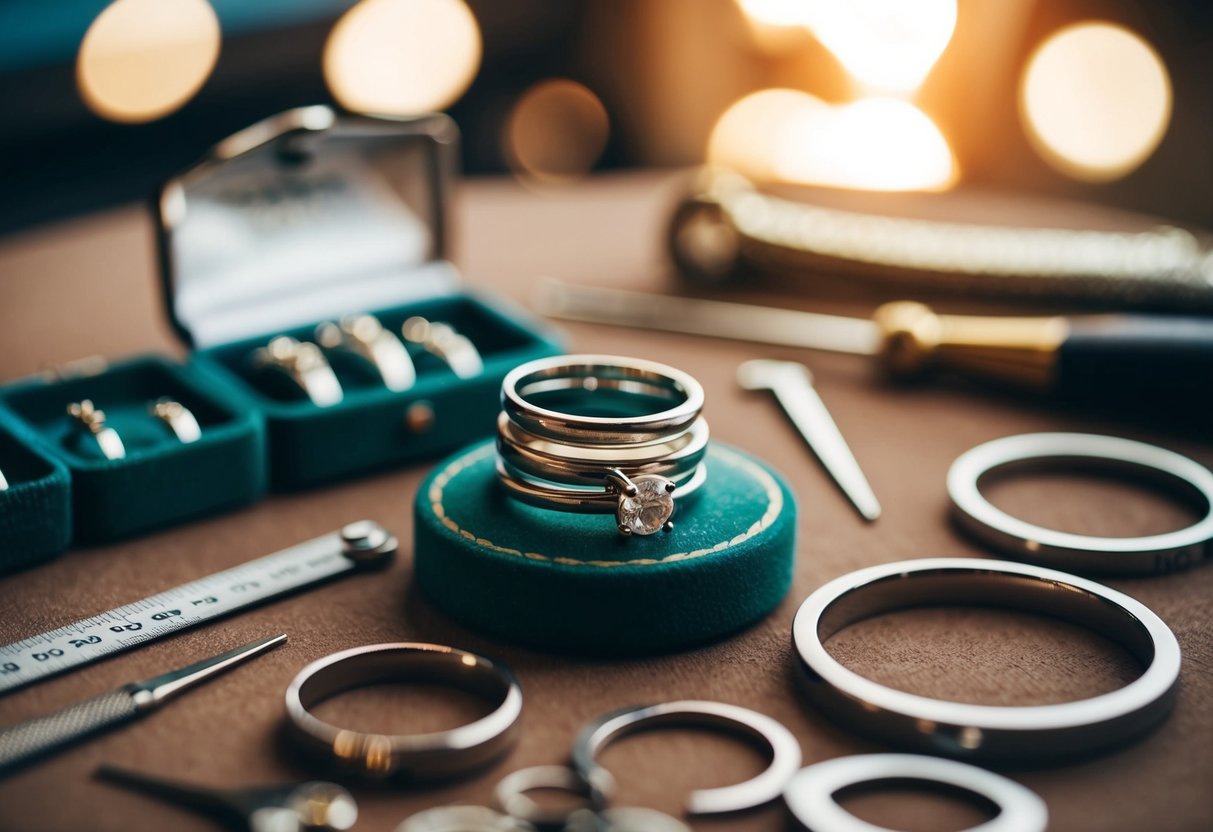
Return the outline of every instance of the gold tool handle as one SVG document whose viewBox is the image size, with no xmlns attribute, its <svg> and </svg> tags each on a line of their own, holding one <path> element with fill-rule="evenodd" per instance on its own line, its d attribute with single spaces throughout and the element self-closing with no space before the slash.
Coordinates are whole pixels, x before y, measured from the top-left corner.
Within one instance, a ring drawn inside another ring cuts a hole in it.
<svg viewBox="0 0 1213 832">
<path fill-rule="evenodd" d="M 872 316 L 883 334 L 879 355 L 883 367 L 896 377 L 911 377 L 933 368 L 955 369 L 971 375 L 994 379 L 1041 391 L 1050 390 L 1056 382 L 1059 350 L 1071 331 L 1069 321 L 1063 317 L 995 317 L 940 315 L 919 302 L 899 301 L 881 305 Z"/>
</svg>

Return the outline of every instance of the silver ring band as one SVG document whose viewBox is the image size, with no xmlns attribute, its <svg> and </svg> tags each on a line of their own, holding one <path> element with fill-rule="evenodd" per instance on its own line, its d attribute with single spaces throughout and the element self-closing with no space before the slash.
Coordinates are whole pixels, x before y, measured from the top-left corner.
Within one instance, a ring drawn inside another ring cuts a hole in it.
<svg viewBox="0 0 1213 832">
<path fill-rule="evenodd" d="M 835 721 L 877 739 L 919 751 L 966 759 L 1029 762 L 1079 756 L 1129 741 L 1146 733 L 1165 718 L 1175 701 L 1181 653 L 1174 634 L 1156 614 L 1135 599 L 1090 580 L 1033 565 L 980 559 L 932 558 L 891 563 L 859 570 L 825 584 L 804 600 L 793 622 L 793 645 L 799 657 L 800 676 L 807 697 Z M 1142 675 L 1124 687 L 1092 698 L 1059 704 L 1013 707 L 977 705 L 932 699 L 883 686 L 847 669 L 827 652 L 823 642 L 852 623 L 892 610 L 918 606 L 951 605 L 960 603 L 1036 611 L 1087 626 L 1121 644 L 1146 667 Z"/>
<path fill-rule="evenodd" d="M 574 440 L 590 444 L 632 444 L 678 433 L 688 428 L 699 415 L 704 403 L 704 390 L 692 376 L 669 366 L 645 360 L 605 355 L 572 355 L 536 360 L 517 367 L 505 376 L 502 388 L 502 407 L 509 419 L 535 435 L 564 442 Z M 671 400 L 671 406 L 661 412 L 623 418 L 584 416 L 557 411 L 533 405 L 527 397 L 542 393 L 570 389 L 581 389 L 591 392 L 610 390 Z"/>
<path fill-rule="evenodd" d="M 802 755 L 799 743 L 787 728 L 772 718 L 742 707 L 711 701 L 685 700 L 649 706 L 629 708 L 604 715 L 584 727 L 575 740 L 571 757 L 574 768 L 605 802 L 614 791 L 614 780 L 610 773 L 595 761 L 603 748 L 621 736 L 661 725 L 692 725 L 721 728 L 756 742 L 769 752 L 771 761 L 766 770 L 750 780 L 730 786 L 693 791 L 685 805 L 687 813 L 700 815 L 738 812 L 765 804 L 779 797 L 788 781 L 800 767 Z"/>
<path fill-rule="evenodd" d="M 607 472 L 616 466 L 633 474 L 653 474 L 677 480 L 694 470 L 706 455 L 710 432 L 706 421 L 701 415 L 685 430 L 670 437 L 658 437 L 647 442 L 624 445 L 568 445 L 532 434 L 511 421 L 505 412 L 498 415 L 498 434 L 497 447 L 499 455 L 510 467 L 529 477 L 552 480 L 571 484 L 603 487 Z"/>
<path fill-rule="evenodd" d="M 479 352 L 471 340 L 446 323 L 430 321 L 420 316 L 413 316 L 404 321 L 402 328 L 402 334 L 405 340 L 419 345 L 445 363 L 458 378 L 470 378 L 483 373 L 483 361 Z"/>
<path fill-rule="evenodd" d="M 576 488 L 565 488 L 529 479 L 498 459 L 497 464 L 498 478 L 502 485 L 513 498 L 535 507 L 581 513 L 606 514 L 620 514 L 622 498 L 626 499 L 626 495 L 616 490 L 595 490 Z M 707 477 L 706 465 L 700 464 L 687 477 L 670 481 L 677 487 L 673 495 L 677 504 L 685 505 L 699 493 Z M 668 478 L 638 476 L 630 479 L 634 484 L 664 480 Z"/>
<path fill-rule="evenodd" d="M 947 488 L 957 523 L 977 539 L 1014 558 L 1084 573 L 1134 574 L 1165 573 L 1213 558 L 1213 472 L 1188 458 L 1156 446 L 1115 437 L 1073 433 L 1042 433 L 1011 436 L 985 443 L 965 452 L 952 465 L 947 476 Z M 1013 517 L 992 505 L 980 492 L 981 482 L 995 473 L 1022 468 L 1050 467 L 1068 463 L 1098 467 L 1166 480 L 1202 505 L 1203 518 L 1185 529 L 1142 537 L 1111 538 L 1074 534 L 1044 528 Z"/>
<path fill-rule="evenodd" d="M 572 769 L 562 765 L 542 765 L 516 770 L 502 778 L 495 787 L 494 794 L 500 809 L 511 817 L 542 827 L 563 827 L 568 820 L 568 816 L 582 807 L 550 809 L 541 806 L 525 793 L 534 790 L 558 790 L 582 799 L 584 807 L 597 811 L 602 808 L 589 784 Z"/>
<path fill-rule="evenodd" d="M 341 769 L 373 779 L 400 778 L 413 781 L 449 778 L 470 772 L 494 760 L 510 747 L 522 705 L 522 692 L 512 673 L 505 667 L 479 655 L 447 646 L 419 643 L 390 643 L 353 648 L 327 656 L 306 666 L 289 685 L 285 698 L 287 716 L 294 736 L 304 749 L 335 764 Z M 315 717 L 309 709 L 339 692 L 382 681 L 446 682 L 495 701 L 493 712 L 469 724 L 449 730 L 413 735 L 380 735 L 339 728 Z"/>
<path fill-rule="evenodd" d="M 149 414 L 162 421 L 182 444 L 190 444 L 197 441 L 201 438 L 201 428 L 196 418 L 190 410 L 178 402 L 166 398 L 162 398 L 148 406 Z"/>
<path fill-rule="evenodd" d="M 272 369 L 285 373 L 306 395 L 311 402 L 318 407 L 328 407 L 339 403 L 345 398 L 340 383 L 321 349 L 315 343 L 301 342 L 289 336 L 276 336 L 264 347 L 255 350 L 251 358 L 255 367 Z"/>
<path fill-rule="evenodd" d="M 1001 775 L 961 762 L 919 755 L 901 754 L 863 754 L 832 759 L 804 767 L 792 778 L 784 791 L 784 801 L 791 815 L 802 828 L 816 832 L 894 832 L 858 819 L 837 803 L 834 796 L 838 791 L 860 784 L 884 781 L 931 784 L 959 789 L 985 798 L 997 807 L 999 813 L 992 819 L 964 832 L 1045 832 L 1049 815 L 1044 801 L 1031 790 Z"/>
<path fill-rule="evenodd" d="M 73 402 L 67 406 L 67 413 L 83 427 L 95 442 L 102 455 L 109 460 L 125 459 L 126 451 L 123 441 L 114 429 L 106 425 L 106 416 L 104 411 L 95 407 L 91 400 L 85 399 L 77 403 Z"/>
<path fill-rule="evenodd" d="M 372 365 L 378 373 L 386 389 L 398 392 L 410 389 L 416 382 L 415 366 L 405 345 L 389 331 L 385 329 L 375 316 L 367 314 L 343 316 L 339 323 L 323 322 L 315 328 L 316 342 L 325 349 L 346 351 Z"/>
</svg>

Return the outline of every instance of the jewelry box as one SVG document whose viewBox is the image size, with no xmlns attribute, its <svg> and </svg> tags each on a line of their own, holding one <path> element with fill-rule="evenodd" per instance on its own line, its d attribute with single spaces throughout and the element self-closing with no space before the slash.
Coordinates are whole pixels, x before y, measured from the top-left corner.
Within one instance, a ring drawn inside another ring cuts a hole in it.
<svg viewBox="0 0 1213 832">
<path fill-rule="evenodd" d="M 70 543 L 104 543 L 254 502 L 265 492 L 264 429 L 261 414 L 248 408 L 232 391 L 192 365 L 149 354 L 112 363 L 100 359 L 80 362 L 51 374 L 21 380 L 0 390 L 0 419 L 8 422 L 15 440 L 24 443 L 24 451 L 50 464 L 50 483 L 70 488 L 70 516 L 64 509 L 68 501 L 26 503 L 4 512 L 6 525 L 19 522 L 47 528 L 56 545 L 41 547 L 45 556 L 62 550 Z M 0 550 L 14 543 L 9 528 L 0 529 Z"/>
<path fill-rule="evenodd" d="M 271 487 L 284 490 L 306 487 L 443 454 L 493 431 L 502 377 L 517 364 L 561 351 L 552 332 L 498 299 L 466 290 L 448 256 L 448 199 L 459 137 L 454 122 L 441 114 L 398 120 L 338 115 L 325 106 L 296 109 L 254 125 L 216 145 L 207 159 L 165 184 L 156 202 L 166 314 L 200 369 L 231 388 L 266 420 Z"/>
</svg>

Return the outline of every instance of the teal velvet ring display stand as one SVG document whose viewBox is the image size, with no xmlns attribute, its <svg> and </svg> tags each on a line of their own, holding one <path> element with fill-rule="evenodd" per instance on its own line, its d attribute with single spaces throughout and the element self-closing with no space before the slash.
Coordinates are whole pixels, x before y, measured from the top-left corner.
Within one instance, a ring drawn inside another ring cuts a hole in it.
<svg viewBox="0 0 1213 832">
<path fill-rule="evenodd" d="M 430 601 L 460 622 L 504 639 L 542 648 L 600 655 L 641 655 L 672 651 L 721 638 L 762 618 L 781 601 L 791 586 L 795 551 L 796 505 L 783 479 L 762 462 L 729 446 L 715 444 L 707 454 L 708 480 L 699 496 L 675 511 L 673 532 L 628 538 L 616 534 L 613 515 L 556 512 L 524 505 L 508 497 L 497 483 L 494 442 L 477 444 L 442 462 L 421 486 L 415 502 L 415 572 L 421 590 Z"/>
</svg>

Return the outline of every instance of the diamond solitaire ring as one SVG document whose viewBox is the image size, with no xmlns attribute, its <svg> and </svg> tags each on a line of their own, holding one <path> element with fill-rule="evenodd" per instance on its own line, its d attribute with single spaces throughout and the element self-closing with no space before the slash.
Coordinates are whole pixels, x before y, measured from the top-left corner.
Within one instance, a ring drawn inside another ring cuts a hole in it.
<svg viewBox="0 0 1213 832">
<path fill-rule="evenodd" d="M 498 418 L 497 467 L 500 481 L 511 496 L 533 506 L 571 512 L 614 513 L 619 534 L 644 536 L 671 529 L 676 505 L 696 493 L 707 477 L 704 460 L 709 438 L 708 424 L 700 414 L 705 395 L 697 380 L 676 369 L 652 362 L 611 356 L 579 355 L 542 359 L 524 364 L 506 375 L 502 389 L 502 411 Z"/>
</svg>

